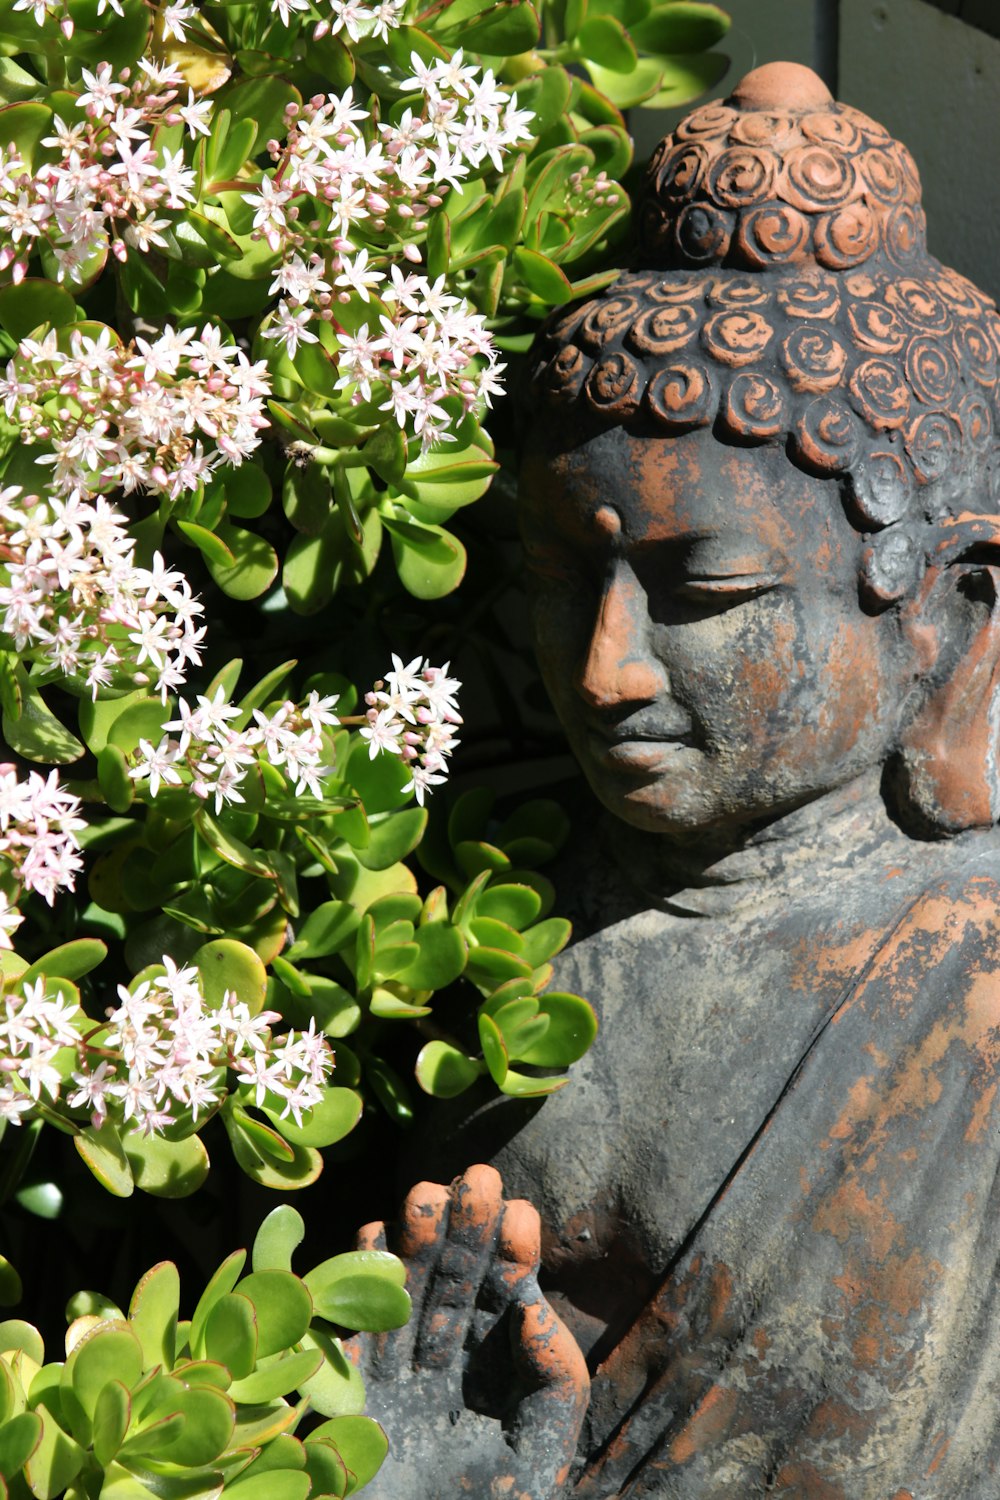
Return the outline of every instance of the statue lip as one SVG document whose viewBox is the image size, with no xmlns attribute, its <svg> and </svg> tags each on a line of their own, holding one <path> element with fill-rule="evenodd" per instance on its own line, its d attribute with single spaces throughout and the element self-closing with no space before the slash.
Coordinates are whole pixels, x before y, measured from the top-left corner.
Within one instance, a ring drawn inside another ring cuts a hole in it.
<svg viewBox="0 0 1000 1500">
<path fill-rule="evenodd" d="M 634 726 L 626 722 L 613 725 L 591 726 L 590 737 L 592 753 L 601 761 L 612 766 L 627 763 L 644 764 L 651 767 L 654 762 L 664 757 L 671 757 L 679 750 L 696 748 L 696 739 L 691 729 L 677 730 L 660 729 L 643 724 Z"/>
<path fill-rule="evenodd" d="M 613 722 L 591 721 L 588 726 L 590 734 L 595 738 L 612 745 L 635 742 L 680 743 L 694 746 L 695 738 L 691 725 L 687 722 L 682 726 L 672 726 L 662 725 L 642 719 L 626 719 Z"/>
</svg>

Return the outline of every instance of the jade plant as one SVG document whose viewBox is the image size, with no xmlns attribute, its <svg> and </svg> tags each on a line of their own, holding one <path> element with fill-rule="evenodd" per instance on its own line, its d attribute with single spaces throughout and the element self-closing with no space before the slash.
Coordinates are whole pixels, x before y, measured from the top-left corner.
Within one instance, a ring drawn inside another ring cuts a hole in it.
<svg viewBox="0 0 1000 1500">
<path fill-rule="evenodd" d="M 205 1286 L 188 1319 L 180 1319 L 181 1289 L 177 1267 L 166 1260 L 146 1271 L 136 1286 L 126 1313 L 97 1294 L 82 1292 L 70 1300 L 64 1360 L 46 1361 L 43 1339 L 30 1323 L 13 1319 L 0 1324 L 0 1494 L 18 1497 L 124 1500 L 182 1500 L 225 1492 L 241 1500 L 306 1500 L 311 1496 L 347 1497 L 361 1489 L 381 1465 L 388 1444 L 378 1423 L 363 1415 L 364 1383 L 344 1352 L 341 1334 L 355 1330 L 383 1331 L 403 1325 L 410 1312 L 402 1262 L 384 1251 L 352 1251 L 327 1259 L 300 1278 L 291 1271 L 292 1253 L 303 1237 L 303 1222 L 295 1210 L 283 1205 L 267 1216 L 257 1234 L 248 1271 L 246 1250 L 230 1253 Z M 303 1441 L 294 1435 L 306 1423 Z"/>
</svg>

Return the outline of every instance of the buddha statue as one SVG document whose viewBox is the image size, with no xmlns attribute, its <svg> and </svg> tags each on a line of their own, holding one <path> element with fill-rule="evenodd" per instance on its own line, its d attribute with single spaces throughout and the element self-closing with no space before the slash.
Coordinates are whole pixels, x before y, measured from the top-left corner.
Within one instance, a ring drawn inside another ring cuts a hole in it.
<svg viewBox="0 0 1000 1500">
<path fill-rule="evenodd" d="M 655 151 L 638 208 L 633 264 L 593 299 L 560 311 L 538 338 L 527 400 L 521 509 L 541 673 L 597 804 L 578 803 L 566 870 L 575 941 L 556 961 L 555 987 L 588 995 L 600 1012 L 601 1034 L 564 1089 L 541 1102 L 464 1096 L 422 1151 L 424 1181 L 410 1192 L 397 1226 L 367 1225 L 360 1243 L 397 1248 L 409 1263 L 415 1315 L 407 1330 L 354 1344 L 393 1450 L 373 1495 L 531 1500 L 663 1497 L 672 1500 L 993 1500 L 1000 1491 L 1000 839 L 1000 691 L 1000 428 L 997 399 L 1000 320 L 990 299 L 927 253 L 918 172 L 906 148 L 801 67 L 776 63 L 749 74 L 728 100 L 695 109 Z"/>
</svg>

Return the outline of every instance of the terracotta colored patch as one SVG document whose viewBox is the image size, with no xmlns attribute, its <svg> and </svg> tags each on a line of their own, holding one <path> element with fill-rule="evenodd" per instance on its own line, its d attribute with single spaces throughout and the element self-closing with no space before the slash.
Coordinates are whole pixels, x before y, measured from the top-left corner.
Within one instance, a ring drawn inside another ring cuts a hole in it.
<svg viewBox="0 0 1000 1500">
<path fill-rule="evenodd" d="M 737 1392 L 714 1385 L 699 1404 L 689 1419 L 685 1428 L 670 1444 L 670 1457 L 676 1464 L 684 1464 L 724 1435 L 738 1407 L 739 1399 Z"/>
</svg>

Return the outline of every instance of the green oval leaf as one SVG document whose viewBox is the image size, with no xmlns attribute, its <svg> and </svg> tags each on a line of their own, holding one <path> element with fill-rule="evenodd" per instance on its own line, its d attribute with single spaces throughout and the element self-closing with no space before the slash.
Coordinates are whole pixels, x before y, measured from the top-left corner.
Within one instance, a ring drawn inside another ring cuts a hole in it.
<svg viewBox="0 0 1000 1500">
<path fill-rule="evenodd" d="M 239 1000 L 247 1005 L 252 1015 L 257 1015 L 263 1007 L 267 989 L 267 974 L 265 966 L 255 951 L 236 939 L 223 938 L 201 945 L 192 956 L 191 961 L 198 970 L 206 1003 L 210 1007 L 215 1008 L 221 1005 L 227 991 L 233 992 Z"/>
<path fill-rule="evenodd" d="M 134 1190 L 134 1183 L 130 1166 L 116 1126 L 109 1120 L 105 1120 L 99 1131 L 92 1126 L 85 1127 L 74 1138 L 74 1146 L 93 1174 L 106 1190 L 119 1197 L 130 1197 Z"/>
<path fill-rule="evenodd" d="M 55 283 L 39 278 L 26 278 L 17 286 L 10 285 L 0 288 L 0 325 L 18 342 L 44 323 L 56 328 L 72 323 L 76 315 L 76 303 L 70 293 Z"/>
<path fill-rule="evenodd" d="M 502 1086 L 508 1071 L 508 1058 L 501 1031 L 491 1017 L 485 1014 L 480 1014 L 478 1020 L 479 1037 L 486 1063 L 494 1082 Z"/>
<path fill-rule="evenodd" d="M 445 922 L 431 922 L 417 929 L 413 937 L 418 950 L 416 959 L 395 976 L 398 982 L 416 990 L 440 990 L 457 979 L 465 970 L 469 948 L 461 932 L 454 926 Z"/>
<path fill-rule="evenodd" d="M 200 1297 L 191 1320 L 189 1338 L 191 1349 L 199 1358 L 204 1356 L 204 1331 L 208 1317 L 218 1301 L 233 1290 L 243 1270 L 248 1253 L 242 1249 L 233 1252 L 224 1260 L 210 1279 Z"/>
<path fill-rule="evenodd" d="M 291 1353 L 255 1371 L 243 1380 L 235 1382 L 229 1390 L 233 1399 L 241 1403 L 265 1402 L 285 1396 L 299 1388 L 301 1384 L 315 1374 L 323 1363 L 323 1356 L 320 1351 L 311 1349 Z"/>
<path fill-rule="evenodd" d="M 92 1443 L 94 1455 L 101 1466 L 106 1468 L 112 1461 L 124 1442 L 131 1418 L 131 1399 L 129 1391 L 120 1380 L 114 1379 L 107 1383 L 99 1393 L 94 1413 Z"/>
<path fill-rule="evenodd" d="M 35 1364 L 44 1364 L 44 1343 L 38 1329 L 31 1324 L 21 1319 L 10 1319 L 0 1322 L 0 1353 L 11 1351 L 23 1350 Z"/>
<path fill-rule="evenodd" d="M 5 1420 L 0 1425 L 0 1476 L 10 1481 L 30 1459 L 38 1447 L 42 1436 L 42 1422 L 37 1413 L 25 1411 Z"/>
<path fill-rule="evenodd" d="M 464 576 L 466 565 L 466 551 L 457 539 L 440 527 L 383 516 L 383 521 L 390 535 L 395 563 L 401 582 L 414 597 L 422 599 L 437 599 L 455 591 Z"/>
<path fill-rule="evenodd" d="M 112 1380 L 120 1380 L 127 1388 L 137 1383 L 143 1371 L 143 1352 L 138 1338 L 129 1325 L 117 1322 L 99 1323 L 75 1345 L 63 1368 L 61 1384 L 71 1387 L 88 1417 L 93 1418 L 101 1390 Z"/>
<path fill-rule="evenodd" d="M 123 1134 L 122 1142 L 132 1173 L 135 1185 L 150 1195 L 170 1199 L 186 1197 L 197 1191 L 208 1176 L 210 1163 L 207 1150 L 197 1133 L 176 1140 L 132 1130 Z"/>
<path fill-rule="evenodd" d="M 350 1478 L 346 1464 L 333 1444 L 320 1440 L 311 1440 L 306 1449 L 306 1468 L 315 1494 L 329 1496 L 336 1500 L 348 1493 Z"/>
<path fill-rule="evenodd" d="M 481 1076 L 481 1069 L 476 1060 L 468 1057 L 457 1048 L 439 1040 L 432 1040 L 422 1048 L 416 1061 L 415 1072 L 418 1083 L 425 1092 L 436 1098 L 453 1098 L 465 1091 Z"/>
<path fill-rule="evenodd" d="M 38 692 L 26 677 L 20 680 L 22 696 L 20 715 L 15 719 L 6 710 L 0 718 L 4 738 L 11 749 L 30 761 L 52 764 L 65 764 L 77 760 L 84 752 L 84 746 L 60 721 L 47 706 Z"/>
<path fill-rule="evenodd" d="M 148 1368 L 159 1364 L 166 1369 L 172 1368 L 176 1352 L 176 1339 L 180 1292 L 179 1276 L 176 1265 L 169 1261 L 163 1261 L 148 1270 L 139 1281 L 133 1293 L 129 1309 L 129 1320 L 141 1346 L 144 1363 Z"/>
<path fill-rule="evenodd" d="M 265 1105 L 262 1110 L 274 1123 L 283 1136 L 295 1146 L 320 1148 L 330 1146 L 348 1135 L 357 1125 L 362 1113 L 362 1100 L 360 1094 L 350 1088 L 329 1087 L 324 1089 L 321 1101 L 310 1110 L 303 1112 L 303 1122 L 300 1127 L 290 1117 L 282 1118 Z"/>
<path fill-rule="evenodd" d="M 367 845 L 356 850 L 357 860 L 366 868 L 374 870 L 387 869 L 409 855 L 419 844 L 426 828 L 428 813 L 426 808 L 417 807 L 402 810 L 386 816 L 382 822 L 369 823 L 369 836 Z"/>
<path fill-rule="evenodd" d="M 170 1396 L 168 1410 L 177 1411 L 184 1419 L 182 1429 L 174 1439 L 159 1450 L 157 1458 L 183 1467 L 194 1468 L 210 1464 L 224 1453 L 234 1433 L 236 1408 L 230 1398 L 221 1391 L 207 1385 L 183 1390 Z"/>
<path fill-rule="evenodd" d="M 41 1433 L 36 1446 L 24 1466 L 24 1474 L 36 1500 L 56 1500 L 79 1473 L 85 1458 L 84 1450 L 62 1429 L 45 1404 L 40 1404 L 36 1411 L 41 1424 Z"/>
<path fill-rule="evenodd" d="M 354 1331 L 382 1332 L 403 1326 L 409 1319 L 411 1308 L 410 1297 L 403 1287 L 382 1275 L 364 1272 L 341 1276 L 324 1285 L 316 1295 L 316 1311 L 329 1321 Z"/>
<path fill-rule="evenodd" d="M 355 1477 L 352 1489 L 359 1489 L 370 1481 L 378 1471 L 388 1451 L 388 1441 L 382 1427 L 371 1418 L 363 1416 L 340 1416 L 323 1423 L 313 1431 L 307 1441 L 331 1441 Z"/>
<path fill-rule="evenodd" d="M 519 1061 L 541 1067 L 567 1067 L 584 1055 L 595 1039 L 598 1029 L 598 1020 L 593 1007 L 584 999 L 573 994 L 554 993 L 538 996 L 539 1014 L 549 1017 L 549 1026 L 544 1035 L 535 1045 L 519 1053 Z"/>
<path fill-rule="evenodd" d="M 289 1270 L 269 1269 L 252 1272 L 238 1284 L 237 1293 L 249 1299 L 255 1308 L 258 1334 L 257 1356 L 261 1358 L 284 1351 L 299 1341 L 312 1319 L 313 1303 L 306 1285 Z"/>
<path fill-rule="evenodd" d="M 24 973 L 23 978 L 26 983 L 43 976 L 53 978 L 60 977 L 73 981 L 90 972 L 102 962 L 107 953 L 107 945 L 98 938 L 78 938 L 54 948 L 35 961 Z"/>
<path fill-rule="evenodd" d="M 522 932 L 539 916 L 542 904 L 540 896 L 530 887 L 518 884 L 506 884 L 489 887 L 479 896 L 476 905 L 477 915 L 505 923 Z"/>
<path fill-rule="evenodd" d="M 214 1304 L 206 1320 L 202 1344 L 208 1360 L 224 1365 L 235 1379 L 242 1379 L 251 1373 L 255 1366 L 258 1354 L 258 1333 L 255 1307 L 249 1298 L 236 1291 L 221 1296 Z"/>
<path fill-rule="evenodd" d="M 296 938 L 287 955 L 290 959 L 301 958 L 313 959 L 326 956 L 345 948 L 352 942 L 360 920 L 360 916 L 355 906 L 347 901 L 329 901 L 323 903 L 314 910 L 299 927 Z"/>
<path fill-rule="evenodd" d="M 324 1356 L 324 1362 L 315 1375 L 300 1386 L 301 1396 L 307 1396 L 313 1409 L 324 1416 L 361 1413 L 365 1404 L 365 1392 L 363 1380 L 357 1369 L 344 1355 L 340 1340 L 313 1326 L 302 1339 L 304 1347 L 319 1348 Z"/>
<path fill-rule="evenodd" d="M 291 1271 L 291 1260 L 293 1252 L 302 1241 L 305 1234 L 305 1225 L 301 1215 L 291 1205 L 279 1205 L 266 1216 L 257 1232 L 252 1251 L 252 1265 L 254 1271 L 273 1269 Z"/>
<path fill-rule="evenodd" d="M 728 33 L 731 24 L 730 17 L 718 6 L 693 0 L 672 0 L 669 4 L 655 6 L 644 19 L 629 24 L 629 32 L 633 40 L 642 50 L 658 54 L 705 53 Z"/>
<path fill-rule="evenodd" d="M 243 601 L 255 599 L 266 592 L 277 575 L 279 564 L 277 554 L 265 539 L 254 533 L 226 522 L 220 522 L 216 529 L 216 535 L 224 545 L 231 558 L 230 562 L 219 562 L 213 557 L 207 556 L 209 571 L 217 585 L 231 598 Z"/>
</svg>

